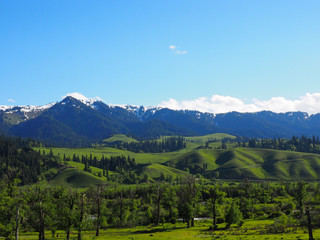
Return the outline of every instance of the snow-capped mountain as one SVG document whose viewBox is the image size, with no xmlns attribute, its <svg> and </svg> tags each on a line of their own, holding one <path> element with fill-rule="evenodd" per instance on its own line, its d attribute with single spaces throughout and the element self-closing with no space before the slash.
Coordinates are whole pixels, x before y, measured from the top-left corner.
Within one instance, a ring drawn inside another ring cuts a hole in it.
<svg viewBox="0 0 320 240">
<path fill-rule="evenodd" d="M 102 101 L 102 99 L 98 97 L 94 98 L 89 98 L 79 93 L 75 92 L 74 93 L 70 93 L 63 97 L 63 99 L 68 98 L 66 97 L 71 97 L 79 101 L 88 106 L 90 106 L 94 108 L 94 103 L 98 101 Z"/>
<path fill-rule="evenodd" d="M 222 114 L 205 113 L 196 111 L 182 110 L 173 110 L 165 108 L 128 105 L 108 105 L 98 98 L 88 98 L 78 93 L 65 95 L 62 101 L 41 106 L 0 106 L 0 132 L 25 137 L 29 137 L 57 144 L 58 143 L 77 146 L 102 139 L 120 133 L 143 138 L 153 138 L 162 135 L 202 135 L 219 132 L 227 133 L 240 136 L 269 138 L 278 137 L 290 137 L 294 135 L 320 135 L 320 114 L 310 115 L 300 112 L 276 113 L 265 111 L 253 113 L 243 113 L 233 112 Z"/>
<path fill-rule="evenodd" d="M 46 105 L 40 106 L 27 105 L 25 106 L 13 106 L 1 105 L 0 107 L 0 111 L 9 112 L 22 112 L 26 113 L 33 112 L 37 112 L 45 110 L 53 106 L 56 103 L 51 103 Z"/>
<path fill-rule="evenodd" d="M 3 112 L 8 123 L 12 125 L 18 124 L 24 121 L 34 118 L 38 116 L 43 112 L 52 107 L 55 103 L 52 103 L 41 106 L 35 106 L 31 105 L 21 106 L 6 106 L 4 105 L 0 106 L 0 112 Z"/>
</svg>

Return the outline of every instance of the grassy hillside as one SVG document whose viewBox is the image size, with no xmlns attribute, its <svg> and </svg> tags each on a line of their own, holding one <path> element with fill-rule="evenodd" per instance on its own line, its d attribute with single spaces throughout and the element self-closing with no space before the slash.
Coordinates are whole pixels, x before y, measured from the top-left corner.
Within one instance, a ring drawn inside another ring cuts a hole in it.
<svg viewBox="0 0 320 240">
<path fill-rule="evenodd" d="M 254 179 L 280 179 L 287 180 L 302 179 L 311 180 L 320 179 L 320 155 L 316 154 L 312 154 L 295 152 L 264 149 L 240 148 L 234 148 L 229 150 L 211 149 L 198 149 L 190 151 L 175 158 L 167 162 L 166 165 L 183 170 L 187 168 L 193 173 L 201 173 L 208 177 L 218 177 L 224 179 L 239 179 L 248 177 Z M 205 172 L 203 169 L 205 163 Z"/>
<path fill-rule="evenodd" d="M 103 142 L 106 143 L 122 143 L 126 142 L 124 143 L 139 142 L 135 139 L 122 134 L 117 134 L 107 139 L 104 139 Z"/>
<path fill-rule="evenodd" d="M 104 183 L 104 182 L 101 178 L 97 177 L 90 173 L 86 172 L 82 170 L 71 168 L 67 168 L 63 170 L 58 174 L 58 175 L 49 182 L 50 184 L 57 185 L 65 186 L 75 188 L 85 188 L 91 186 L 91 185 L 100 184 Z"/>
<path fill-rule="evenodd" d="M 151 164 L 137 171 L 137 174 L 141 176 L 143 176 L 146 174 L 151 178 L 155 179 L 159 179 L 162 173 L 166 178 L 168 178 L 174 179 L 178 176 L 186 176 L 187 174 L 187 172 L 179 170 L 180 169 L 173 168 L 159 164 L 154 163 L 156 164 Z"/>
<path fill-rule="evenodd" d="M 60 159 L 63 159 L 63 155 L 64 156 L 72 158 L 74 154 L 77 156 L 85 155 L 95 157 L 101 159 L 103 155 L 104 157 L 119 156 L 129 156 L 135 158 L 136 162 L 144 164 L 149 163 L 164 163 L 182 154 L 189 152 L 193 147 L 197 147 L 198 145 L 190 147 L 175 152 L 155 153 L 135 153 L 128 151 L 120 149 L 112 148 L 108 147 L 86 148 L 52 148 L 53 155 L 60 155 Z M 35 148 L 35 150 L 43 152 L 48 153 L 50 152 L 50 148 Z"/>
<path fill-rule="evenodd" d="M 123 150 L 108 148 L 89 149 L 91 148 L 79 149 L 53 148 L 54 155 L 60 153 L 60 156 L 66 155 L 72 157 L 73 154 L 80 155 L 92 155 L 97 157 L 110 156 L 128 155 L 135 158 L 137 163 L 150 164 L 144 171 L 140 171 L 137 173 L 142 174 L 151 172 L 151 177 L 158 177 L 162 171 L 167 172 L 159 167 L 166 167 L 175 168 L 184 171 L 188 168 L 191 173 L 201 173 L 208 177 L 218 177 L 224 179 L 234 179 L 246 177 L 256 179 L 281 179 L 285 180 L 298 179 L 305 179 L 309 180 L 320 179 L 320 155 L 316 154 L 300 153 L 296 152 L 262 149 L 240 148 L 234 148 L 229 150 L 213 149 L 186 149 L 175 152 L 151 154 L 152 153 L 134 153 Z M 70 165 L 79 169 L 84 169 L 83 164 L 70 162 Z M 93 173 L 101 171 L 92 167 Z M 203 170 L 204 164 L 206 164 L 205 173 Z"/>
<path fill-rule="evenodd" d="M 69 161 L 66 163 L 69 167 L 70 166 L 73 168 L 80 169 L 78 170 L 83 170 L 85 169 L 85 165 L 81 163 L 77 162 Z M 103 172 L 103 170 L 92 166 L 90 166 L 90 170 L 92 174 L 96 176 L 100 173 L 102 174 Z M 114 172 L 109 170 L 109 175 L 111 175 L 115 174 Z M 102 176 L 103 177 L 98 177 L 103 180 L 107 180 L 107 178 Z"/>
<path fill-rule="evenodd" d="M 208 141 L 217 140 L 217 141 L 221 140 L 225 138 L 232 138 L 232 139 L 236 138 L 235 136 L 223 133 L 216 133 L 214 134 L 207 135 L 201 136 L 189 137 L 185 137 L 186 140 L 192 142 L 196 143 L 203 144 Z"/>
<path fill-rule="evenodd" d="M 151 178 L 158 179 L 162 173 L 163 175 L 174 178 L 185 175 L 188 171 L 193 174 L 199 173 L 208 178 L 233 179 L 241 179 L 245 178 L 256 179 L 291 180 L 303 179 L 306 180 L 313 180 L 320 179 L 320 155 L 316 154 L 302 153 L 298 152 L 263 149 L 233 147 L 233 144 L 228 145 L 228 149 L 203 149 L 205 141 L 221 138 L 233 138 L 233 136 L 225 134 L 214 134 L 205 136 L 187 138 L 187 148 L 175 152 L 153 153 L 135 153 L 124 150 L 105 147 L 72 149 L 70 148 L 52 148 L 54 155 L 59 155 L 62 160 L 64 155 L 71 158 L 74 154 L 78 156 L 85 155 L 100 158 L 104 157 L 119 156 L 129 156 L 135 159 L 136 163 L 145 165 L 136 169 L 135 172 L 141 178 L 147 174 Z M 80 163 L 69 162 L 69 165 L 80 170 L 84 170 L 84 165 Z M 92 173 L 92 177 L 96 177 L 102 170 L 97 168 L 91 167 Z M 41 148 L 36 149 L 48 153 L 51 149 Z M 126 138 L 128 137 L 118 135 L 117 139 Z M 107 180 L 103 177 L 98 180 Z M 115 174 L 111 172 L 108 174 Z"/>
<path fill-rule="evenodd" d="M 320 179 L 320 155 L 285 151 L 281 151 L 265 149 L 238 148 L 222 152 L 215 161 L 217 165 L 216 169 L 207 174 L 209 176 L 213 174 L 213 173 L 221 178 L 242 178 L 246 177 L 258 179 L 274 179 L 293 180 L 302 179 L 311 180 Z"/>
</svg>

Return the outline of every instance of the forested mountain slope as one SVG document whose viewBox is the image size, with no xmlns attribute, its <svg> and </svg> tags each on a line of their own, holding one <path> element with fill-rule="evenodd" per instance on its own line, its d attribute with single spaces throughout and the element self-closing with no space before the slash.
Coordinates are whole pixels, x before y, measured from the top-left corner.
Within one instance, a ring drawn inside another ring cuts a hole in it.
<svg viewBox="0 0 320 240">
<path fill-rule="evenodd" d="M 243 113 L 233 112 L 222 114 L 205 113 L 185 110 L 174 110 L 158 107 L 118 106 L 108 105 L 100 101 L 93 101 L 87 102 L 68 96 L 59 102 L 39 107 L 30 106 L 22 107 L 16 107 L 0 106 L 0 133 L 4 133 L 17 136 L 29 137 L 58 146 L 88 146 L 93 143 L 117 134 L 122 134 L 134 136 L 139 139 L 153 139 L 165 135 L 196 136 L 222 132 L 238 136 L 266 138 L 283 137 L 320 135 L 320 114 L 310 115 L 301 112 L 281 113 L 275 113 L 266 111 L 254 113 Z"/>
</svg>

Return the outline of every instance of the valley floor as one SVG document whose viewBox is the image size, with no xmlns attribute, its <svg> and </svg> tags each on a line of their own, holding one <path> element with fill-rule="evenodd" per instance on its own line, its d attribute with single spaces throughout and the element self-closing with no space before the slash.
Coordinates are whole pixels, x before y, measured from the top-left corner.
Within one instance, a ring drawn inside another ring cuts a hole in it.
<svg viewBox="0 0 320 240">
<path fill-rule="evenodd" d="M 94 231 L 88 231 L 83 233 L 83 239 L 101 239 L 130 240 L 145 240 L 149 239 L 156 240 L 163 240 L 170 239 L 174 240 L 203 239 L 226 239 L 235 240 L 244 239 L 248 240 L 255 239 L 273 240 L 288 239 L 309 239 L 307 228 L 287 229 L 282 233 L 271 234 L 266 231 L 268 225 L 272 224 L 273 220 L 249 220 L 244 223 L 242 227 L 238 228 L 234 226 L 227 230 L 224 229 L 224 224 L 219 225 L 219 229 L 215 231 L 210 231 L 208 230 L 211 225 L 211 221 L 200 221 L 196 222 L 196 226 L 191 228 L 186 228 L 185 224 L 179 223 L 175 225 L 169 224 L 164 224 L 163 226 L 155 227 L 150 226 L 127 228 L 110 228 L 106 230 L 100 230 L 100 236 L 96 237 Z M 58 231 L 53 238 L 51 232 L 47 231 L 46 234 L 46 239 L 65 239 L 66 237 L 66 232 Z M 27 233 L 22 233 L 19 239 L 27 239 L 29 240 L 38 239 L 37 233 L 29 232 Z M 313 232 L 314 239 L 320 239 L 320 229 L 315 229 Z M 77 239 L 76 231 L 73 231 L 71 235 L 70 239 Z"/>
</svg>

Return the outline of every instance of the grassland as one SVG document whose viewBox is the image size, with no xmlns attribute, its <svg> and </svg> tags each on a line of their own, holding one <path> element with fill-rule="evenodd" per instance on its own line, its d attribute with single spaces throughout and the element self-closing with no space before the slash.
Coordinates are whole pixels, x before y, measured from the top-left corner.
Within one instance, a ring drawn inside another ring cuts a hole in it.
<svg viewBox="0 0 320 240">
<path fill-rule="evenodd" d="M 220 224 L 220 229 L 213 231 L 208 231 L 209 227 L 212 223 L 208 221 L 197 221 L 195 227 L 187 229 L 184 224 L 178 223 L 174 225 L 170 224 L 165 224 L 159 227 L 147 226 L 143 226 L 128 228 L 110 228 L 106 230 L 100 230 L 100 237 L 96 237 L 94 231 L 88 231 L 84 232 L 83 239 L 98 239 L 137 240 L 144 240 L 148 239 L 159 240 L 174 240 L 203 239 L 223 239 L 238 240 L 242 239 L 251 240 L 270 240 L 293 239 L 309 239 L 308 236 L 307 229 L 303 228 L 297 228 L 297 229 L 281 233 L 274 234 L 266 233 L 266 228 L 273 223 L 273 220 L 251 220 L 245 222 L 243 226 L 239 228 L 235 226 L 231 226 L 229 230 L 223 229 L 225 224 Z M 52 238 L 51 232 L 47 231 L 46 234 L 46 239 L 65 239 L 66 234 L 60 230 L 57 237 Z M 37 239 L 37 233 L 23 233 L 20 237 L 20 239 Z M 320 230 L 316 229 L 313 234 L 315 239 L 320 239 Z M 70 239 L 77 238 L 76 231 L 73 231 Z"/>
<path fill-rule="evenodd" d="M 62 171 L 54 178 L 50 181 L 50 184 L 57 185 L 59 185 L 74 188 L 85 188 L 90 186 L 91 185 L 99 184 L 103 183 L 103 179 L 100 178 L 95 176 L 94 175 L 84 171 L 72 168 L 67 168 Z"/>
<path fill-rule="evenodd" d="M 107 139 L 104 139 L 103 142 L 106 143 L 119 143 L 124 142 L 129 143 L 133 142 L 137 142 L 139 141 L 135 139 L 122 134 L 117 134 Z"/>
<path fill-rule="evenodd" d="M 209 178 L 213 177 L 223 179 L 241 179 L 245 178 L 261 180 L 294 180 L 298 179 L 311 180 L 316 180 L 320 179 L 320 155 L 288 151 L 235 147 L 233 143 L 227 144 L 227 149 L 222 149 L 218 148 L 219 142 L 210 143 L 209 148 L 204 148 L 205 142 L 209 140 L 227 138 L 233 138 L 233 136 L 224 134 L 214 134 L 205 136 L 187 138 L 186 148 L 174 152 L 154 153 L 135 153 L 122 149 L 118 149 L 107 147 L 83 148 L 52 148 L 53 155 L 59 155 L 61 160 L 66 156 L 72 158 L 73 155 L 80 156 L 90 156 L 98 158 L 116 156 L 129 156 L 135 159 L 136 163 L 144 164 L 144 167 L 136 169 L 135 173 L 142 178 L 146 174 L 151 178 L 157 179 L 163 174 L 167 177 L 174 179 L 178 176 L 184 176 L 189 171 L 194 174 L 199 173 Z M 87 178 L 89 175 L 94 178 L 87 182 L 102 181 L 107 181 L 105 177 L 98 177 L 98 173 L 103 171 L 97 168 L 91 167 L 92 173 L 86 173 Z M 68 162 L 67 164 L 75 169 L 72 173 L 79 173 L 84 169 L 84 165 L 80 163 Z M 117 135 L 108 140 L 114 140 L 133 141 L 133 139 L 122 135 Z M 62 179 L 56 180 L 59 184 L 68 179 L 66 173 L 61 172 L 58 176 Z M 49 154 L 50 148 L 36 148 Z M 203 169 L 205 165 L 207 169 Z M 110 172 L 111 175 L 115 173 Z"/>
<path fill-rule="evenodd" d="M 225 138 L 228 138 L 235 139 L 236 137 L 232 135 L 223 133 L 214 133 L 216 134 L 211 134 L 202 136 L 188 137 L 184 138 L 188 141 L 196 143 L 203 144 L 208 141 L 215 141 L 213 140 L 219 141 Z"/>
<path fill-rule="evenodd" d="M 153 179 L 158 179 L 161 175 L 170 176 L 174 179 L 179 176 L 185 176 L 188 172 L 199 173 L 208 178 L 233 179 L 247 178 L 261 180 L 296 180 L 300 179 L 311 180 L 320 179 L 320 155 L 287 151 L 235 147 L 233 143 L 227 144 L 227 149 L 220 149 L 220 142 L 213 142 L 209 144 L 209 148 L 205 148 L 206 141 L 220 138 L 232 138 L 228 135 L 219 134 L 199 137 L 187 138 L 187 148 L 175 152 L 153 153 L 135 153 L 121 149 L 116 149 L 107 147 L 83 148 L 55 148 L 51 149 L 54 155 L 60 155 L 61 163 L 64 156 L 69 157 L 85 155 L 94 157 L 129 156 L 142 164 L 134 171 L 141 178 L 146 175 Z M 211 221 L 198 221 L 194 228 L 186 228 L 185 224 L 179 222 L 174 225 L 167 223 L 158 227 L 152 225 L 127 228 L 110 228 L 101 231 L 101 236 L 95 237 L 95 231 L 85 231 L 83 239 L 126 239 L 136 240 L 153 239 L 157 240 L 164 239 L 181 239 L 185 240 L 192 239 L 244 239 L 248 240 L 259 239 L 271 240 L 290 239 L 308 239 L 308 233 L 306 228 L 288 229 L 281 233 L 271 234 L 267 228 L 274 223 L 273 219 L 267 220 L 246 220 L 241 227 L 232 225 L 230 229 L 226 229 L 226 224 L 219 224 L 219 229 L 215 231 L 209 231 L 209 227 L 213 225 Z M 102 170 L 91 166 L 91 173 L 84 171 L 84 164 L 70 161 L 64 163 L 67 167 L 58 173 L 50 182 L 52 184 L 68 186 L 74 188 L 85 188 L 91 185 L 107 182 L 107 177 L 101 176 Z M 62 230 L 58 232 L 59 236 L 52 238 L 49 230 L 46 234 L 46 239 L 65 239 L 66 235 Z M 38 239 L 37 233 L 22 233 L 21 239 Z M 115 136 L 113 140 L 132 141 L 124 136 Z M 320 229 L 315 229 L 314 234 L 315 239 L 320 239 Z M 50 148 L 36 148 L 49 154 Z M 71 233 L 71 239 L 77 239 L 76 230 Z M 110 177 L 119 173 L 109 171 Z M 122 187 L 127 187 L 123 183 Z"/>
</svg>

